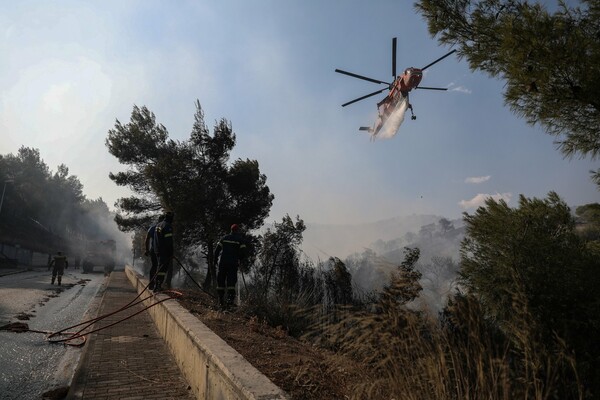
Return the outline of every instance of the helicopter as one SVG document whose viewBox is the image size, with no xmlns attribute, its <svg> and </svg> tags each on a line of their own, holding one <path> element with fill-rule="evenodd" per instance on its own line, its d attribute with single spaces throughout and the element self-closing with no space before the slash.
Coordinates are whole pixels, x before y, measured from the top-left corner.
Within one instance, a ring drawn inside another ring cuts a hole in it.
<svg viewBox="0 0 600 400">
<path fill-rule="evenodd" d="M 401 75 L 396 75 L 396 59 L 397 39 L 395 36 L 392 40 L 392 70 L 393 82 L 390 83 L 338 69 L 335 69 L 335 72 L 374 83 L 387 85 L 387 87 L 360 97 L 342 104 L 342 108 L 346 106 L 379 94 L 386 90 L 390 90 L 386 97 L 377 103 L 378 109 L 378 117 L 373 127 L 360 127 L 359 130 L 364 131 L 368 131 L 372 137 L 376 136 L 388 119 L 395 111 L 399 110 L 406 100 L 407 107 L 411 112 L 411 120 L 416 119 L 412 106 L 409 101 L 409 92 L 414 89 L 433 90 L 439 90 L 444 91 L 448 88 L 429 87 L 419 86 L 423 76 L 423 71 L 453 54 L 457 50 L 452 50 L 443 56 L 421 68 L 412 67 L 405 69 Z"/>
</svg>

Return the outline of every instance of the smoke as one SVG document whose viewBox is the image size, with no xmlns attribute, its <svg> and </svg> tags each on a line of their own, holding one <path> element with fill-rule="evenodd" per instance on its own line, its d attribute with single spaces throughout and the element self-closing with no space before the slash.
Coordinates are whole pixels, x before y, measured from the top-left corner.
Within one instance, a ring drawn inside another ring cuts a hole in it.
<svg viewBox="0 0 600 400">
<path fill-rule="evenodd" d="M 354 253 L 342 260 L 352 274 L 353 283 L 364 291 L 380 291 L 385 285 L 389 284 L 390 274 L 397 271 L 398 266 L 402 264 L 406 255 L 405 248 L 418 248 L 420 252 L 419 260 L 414 267 L 423 274 L 420 283 L 423 289 L 413 306 L 417 308 L 435 313 L 440 311 L 444 306 L 448 296 L 457 288 L 456 279 L 458 275 L 461 243 L 465 235 L 464 222 L 460 219 L 451 221 L 444 218 L 439 218 L 431 222 L 426 221 L 431 216 L 423 216 L 423 223 L 420 228 L 413 225 L 402 234 L 398 231 L 390 236 L 389 228 L 381 232 L 381 237 L 386 239 L 375 241 L 360 253 Z"/>
<path fill-rule="evenodd" d="M 303 241 L 302 250 L 311 260 L 327 259 L 333 256 L 343 259 L 353 254 L 362 252 L 367 248 L 372 248 L 377 252 L 383 254 L 396 249 L 402 249 L 405 244 L 414 242 L 421 227 L 438 221 L 443 217 L 436 215 L 418 215 L 414 214 L 407 216 L 399 216 L 368 223 L 354 224 L 328 224 L 306 223 L 306 230 L 303 234 Z M 410 232 L 416 232 L 412 234 L 415 238 L 404 238 Z M 402 243 L 391 243 L 399 238 L 403 238 Z M 380 247 L 376 244 L 381 241 Z"/>
<path fill-rule="evenodd" d="M 104 240 L 115 240 L 116 244 L 115 260 L 116 264 L 119 269 L 132 261 L 132 234 L 128 232 L 123 232 L 119 229 L 117 224 L 114 219 L 116 213 L 112 212 L 107 215 L 97 215 L 96 224 L 97 222 L 98 231 L 97 238 Z"/>
<path fill-rule="evenodd" d="M 408 105 L 408 102 L 406 98 L 404 98 L 396 110 L 394 110 L 385 123 L 377 135 L 372 135 L 372 140 L 375 140 L 377 138 L 385 139 L 389 139 L 395 136 L 404 120 L 405 113 Z"/>
<path fill-rule="evenodd" d="M 64 235 L 71 253 L 69 258 L 83 258 L 90 246 L 99 245 L 99 241 L 114 240 L 116 244 L 115 261 L 118 269 L 132 260 L 132 234 L 120 231 L 117 224 L 114 219 L 116 214 L 109 210 L 103 200 L 100 198 L 91 202 L 94 206 L 88 207 L 80 217 L 79 223 L 81 232 L 68 232 Z M 66 218 L 64 212 L 62 219 Z"/>
</svg>

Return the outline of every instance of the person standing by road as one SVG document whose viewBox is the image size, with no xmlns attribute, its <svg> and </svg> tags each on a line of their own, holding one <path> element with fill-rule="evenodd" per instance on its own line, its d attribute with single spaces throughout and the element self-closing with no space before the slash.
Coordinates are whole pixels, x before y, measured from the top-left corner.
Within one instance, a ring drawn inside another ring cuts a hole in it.
<svg viewBox="0 0 600 400">
<path fill-rule="evenodd" d="M 155 279 L 156 271 L 157 273 L 158 259 L 155 250 L 154 238 L 156 226 L 164 220 L 164 215 L 160 215 L 156 223 L 152 224 L 148 230 L 145 240 L 145 256 L 150 256 L 151 264 L 149 275 L 149 290 L 154 290 L 156 280 Z"/>
<path fill-rule="evenodd" d="M 57 254 L 53 258 L 49 265 L 49 268 L 53 267 L 52 271 L 52 275 L 51 284 L 54 284 L 56 277 L 57 279 L 57 283 L 60 287 L 61 283 L 62 277 L 65 268 L 68 268 L 68 264 L 67 257 L 63 255 L 61 251 L 58 251 Z"/>
<path fill-rule="evenodd" d="M 166 212 L 164 218 L 165 219 L 156 225 L 154 233 L 154 241 L 153 246 L 155 246 L 154 250 L 158 261 L 158 271 L 156 275 L 154 290 L 156 291 L 160 291 L 168 271 L 172 264 L 172 259 L 174 255 L 173 232 L 172 223 L 175 215 L 171 212 Z"/>
<path fill-rule="evenodd" d="M 220 307 L 227 308 L 231 306 L 235 306 L 235 291 L 237 280 L 237 275 L 240 262 L 245 257 L 246 246 L 241 235 L 237 224 L 232 224 L 230 233 L 222 238 L 218 243 L 215 250 L 214 259 L 218 261 L 217 284 L 217 290 Z M 227 293 L 227 298 L 224 297 Z"/>
</svg>

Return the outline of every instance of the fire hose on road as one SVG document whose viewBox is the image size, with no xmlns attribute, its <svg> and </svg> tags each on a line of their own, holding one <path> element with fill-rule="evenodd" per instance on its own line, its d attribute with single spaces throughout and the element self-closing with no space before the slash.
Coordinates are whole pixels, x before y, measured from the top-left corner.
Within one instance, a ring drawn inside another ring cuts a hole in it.
<svg viewBox="0 0 600 400">
<path fill-rule="evenodd" d="M 181 292 L 170 289 L 160 291 L 160 293 L 169 296 L 155 302 L 132 314 L 124 317 L 110 324 L 85 332 L 85 330 L 94 324 L 116 314 L 123 312 L 153 297 L 154 293 L 148 296 L 140 299 L 143 293 L 147 291 L 150 284 L 156 277 L 158 271 L 148 284 L 136 297 L 127 304 L 120 308 L 114 311 L 68 327 L 55 332 L 50 331 L 30 329 L 27 323 L 19 322 L 10 323 L 0 327 L 0 331 L 4 330 L 17 333 L 32 332 L 47 335 L 46 340 L 51 343 L 60 343 L 71 346 L 80 347 L 85 344 L 87 335 L 106 329 L 135 316 L 165 301 L 178 298 L 183 295 Z M 213 298 L 216 297 L 206 290 L 192 277 L 190 273 L 176 257 L 172 257 L 174 259 L 198 288 L 209 295 Z M 74 332 L 69 330 L 83 326 L 83 327 Z"/>
<path fill-rule="evenodd" d="M 39 333 L 47 335 L 46 340 L 51 343 L 61 343 L 72 346 L 80 347 L 85 344 L 87 335 L 106 329 L 135 316 L 165 301 L 181 297 L 183 293 L 173 290 L 164 290 L 159 293 L 169 296 L 155 302 L 132 314 L 124 317 L 110 324 L 85 332 L 85 330 L 94 324 L 116 314 L 121 313 L 153 297 L 154 293 L 140 300 L 141 295 L 148 289 L 149 283 L 136 297 L 127 304 L 120 308 L 114 311 L 68 327 L 55 332 L 40 330 L 30 329 L 27 323 L 19 322 L 10 323 L 0 327 L 0 330 L 8 331 L 18 333 L 30 332 Z M 83 327 L 74 332 L 69 330 L 83 326 Z"/>
</svg>

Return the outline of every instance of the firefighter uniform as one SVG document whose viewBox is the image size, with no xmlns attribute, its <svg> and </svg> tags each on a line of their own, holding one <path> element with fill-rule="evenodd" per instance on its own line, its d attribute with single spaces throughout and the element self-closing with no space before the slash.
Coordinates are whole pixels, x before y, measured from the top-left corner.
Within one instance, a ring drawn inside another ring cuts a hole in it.
<svg viewBox="0 0 600 400">
<path fill-rule="evenodd" d="M 155 281 L 155 276 L 157 272 L 158 264 L 158 259 L 156 255 L 155 248 L 156 246 L 154 242 L 155 232 L 157 225 L 164 220 L 164 216 L 161 215 L 156 223 L 155 223 L 148 229 L 147 234 L 145 240 L 145 255 L 150 256 L 151 264 L 151 268 L 149 274 L 149 289 L 154 291 Z"/>
<path fill-rule="evenodd" d="M 54 284 L 56 277 L 57 279 L 57 285 L 61 285 L 62 276 L 65 268 L 68 268 L 68 264 L 67 257 L 59 251 L 53 258 L 48 267 L 52 267 L 52 275 L 51 284 Z"/>
<path fill-rule="evenodd" d="M 156 274 L 155 285 L 155 290 L 159 292 L 162 288 L 162 283 L 164 282 L 168 272 L 172 265 L 172 259 L 174 254 L 173 235 L 172 220 L 173 222 L 173 213 L 169 212 L 165 214 L 164 220 L 157 225 L 154 231 L 154 241 L 153 245 L 158 261 L 158 270 Z"/>
<path fill-rule="evenodd" d="M 239 227 L 235 224 L 231 226 L 231 233 L 225 236 L 219 241 L 215 250 L 214 259 L 218 261 L 217 286 L 217 291 L 220 305 L 223 307 L 235 305 L 235 291 L 237 280 L 237 275 L 238 269 L 241 259 L 245 256 L 246 246 L 239 232 Z M 224 298 L 227 293 L 227 299 Z"/>
</svg>

